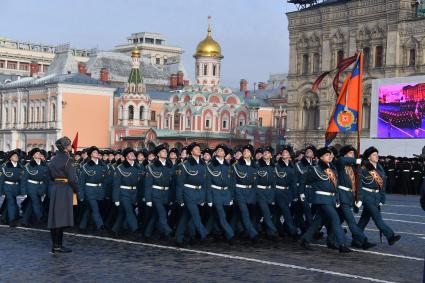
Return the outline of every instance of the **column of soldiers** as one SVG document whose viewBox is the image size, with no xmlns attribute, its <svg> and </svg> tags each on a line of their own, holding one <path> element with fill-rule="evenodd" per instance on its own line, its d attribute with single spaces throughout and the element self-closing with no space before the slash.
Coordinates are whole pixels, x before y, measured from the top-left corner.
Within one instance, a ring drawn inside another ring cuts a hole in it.
<svg viewBox="0 0 425 283">
<path fill-rule="evenodd" d="M 201 145 L 195 142 L 180 150 L 160 144 L 152 151 L 127 149 L 119 150 L 101 150 L 94 146 L 72 155 L 61 150 L 62 157 L 68 155 L 76 174 L 78 186 L 71 188 L 76 192 L 72 212 L 76 228 L 83 233 L 88 232 L 145 241 L 172 241 L 180 247 L 209 240 L 226 241 L 230 246 L 236 241 L 242 241 L 254 245 L 260 240 L 277 243 L 284 238 L 300 243 L 307 251 L 312 249 L 311 243 L 325 235 L 321 231 L 324 225 L 327 232 L 326 245 L 343 253 L 349 252 L 346 236 L 347 230 L 343 228 L 344 221 L 352 235 L 351 246 L 364 249 L 373 248 L 376 244 L 369 242 L 364 230 L 371 218 L 391 246 L 401 238 L 382 219 L 380 209 L 385 203 L 385 191 L 396 192 L 394 183 L 400 182 L 409 187 L 412 182 L 422 183 L 423 161 L 418 161 L 408 169 L 392 158 L 380 158 L 375 147 L 367 148 L 360 159 L 356 159 L 356 149 L 349 145 L 342 147 L 339 152 L 333 147 L 317 149 L 312 145 L 297 153 L 287 144 L 278 153 L 270 146 L 256 149 L 250 144 L 234 149 L 222 143 L 212 149 L 201 149 Z M 71 182 L 67 176 L 58 176 L 58 172 L 52 164 L 57 155 L 35 148 L 26 154 L 18 149 L 0 155 L 2 162 L 0 170 L 0 194 L 5 196 L 0 209 L 1 221 L 13 227 L 20 225 L 27 226 L 43 227 L 52 208 L 57 209 L 50 202 L 54 197 L 56 202 L 59 195 L 53 195 L 52 185 Z M 52 250 L 60 252 L 70 252 L 61 244 Z M 353 216 L 362 209 L 359 221 Z M 403 170 L 409 170 L 409 177 L 404 177 Z M 49 228 L 59 227 L 52 224 L 49 215 Z M 53 228 L 52 237 L 56 246 L 55 233 Z M 400 170 L 401 175 L 395 177 Z"/>
</svg>

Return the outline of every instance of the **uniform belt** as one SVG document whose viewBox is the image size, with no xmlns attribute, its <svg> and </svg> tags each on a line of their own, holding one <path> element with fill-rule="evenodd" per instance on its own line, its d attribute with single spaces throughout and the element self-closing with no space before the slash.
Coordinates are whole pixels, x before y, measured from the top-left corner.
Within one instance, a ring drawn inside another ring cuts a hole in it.
<svg viewBox="0 0 425 283">
<path fill-rule="evenodd" d="M 203 187 L 199 185 L 184 184 L 185 187 L 195 189 L 200 189 Z"/>
<path fill-rule="evenodd" d="M 329 196 L 333 196 L 336 194 L 334 193 L 322 191 L 315 191 L 316 194 L 321 195 Z"/>
<path fill-rule="evenodd" d="M 276 185 L 277 190 L 278 189 L 285 190 L 289 189 L 289 186 L 282 186 Z"/>
<path fill-rule="evenodd" d="M 252 188 L 252 185 L 248 185 L 236 184 L 235 186 L 239 188 L 242 188 L 247 189 Z"/>
<path fill-rule="evenodd" d="M 310 185 L 305 185 L 305 188 L 312 188 L 312 186 Z"/>
<path fill-rule="evenodd" d="M 5 184 L 13 185 L 17 185 L 20 183 L 18 182 L 4 181 Z"/>
<path fill-rule="evenodd" d="M 227 185 L 226 187 L 223 187 L 215 185 L 211 185 L 212 188 L 219 190 L 227 190 L 228 189 Z"/>
<path fill-rule="evenodd" d="M 378 193 L 380 191 L 378 190 L 372 189 L 364 187 L 362 187 L 363 190 L 374 193 Z"/>
<path fill-rule="evenodd" d="M 403 172 L 410 172 L 410 170 L 403 170 Z"/>
<path fill-rule="evenodd" d="M 54 178 L 53 180 L 56 182 L 68 183 L 68 179 L 66 178 Z"/>
<path fill-rule="evenodd" d="M 160 186 L 154 185 L 152 185 L 152 189 L 153 188 L 160 190 L 165 190 L 163 191 L 169 190 L 169 187 Z"/>
<path fill-rule="evenodd" d="M 101 187 L 102 185 L 102 183 L 85 183 L 86 186 L 93 187 Z"/>
<path fill-rule="evenodd" d="M 134 190 L 138 188 L 135 186 L 127 186 L 121 185 L 120 187 L 121 189 Z"/>
<path fill-rule="evenodd" d="M 388 171 L 394 171 L 396 169 L 388 169 Z"/>
<path fill-rule="evenodd" d="M 261 185 L 257 185 L 257 188 L 264 189 L 269 189 L 272 187 L 270 185 L 266 186 Z"/>
<path fill-rule="evenodd" d="M 416 173 L 421 173 L 421 171 L 419 170 L 416 170 L 412 172 Z"/>
<path fill-rule="evenodd" d="M 44 182 L 43 181 L 39 181 L 28 179 L 27 182 L 33 184 L 43 184 Z"/>
<path fill-rule="evenodd" d="M 351 192 L 352 192 L 352 189 L 344 186 L 338 186 L 338 188 L 344 191 Z"/>
</svg>

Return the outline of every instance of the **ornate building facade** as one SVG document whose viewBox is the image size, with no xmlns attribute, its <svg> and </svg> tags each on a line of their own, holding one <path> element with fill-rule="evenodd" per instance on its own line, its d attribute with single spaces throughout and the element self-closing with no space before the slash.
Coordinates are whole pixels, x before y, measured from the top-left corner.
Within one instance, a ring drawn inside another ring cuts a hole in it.
<svg viewBox="0 0 425 283">
<path fill-rule="evenodd" d="M 362 49 L 364 53 L 363 112 L 363 128 L 362 135 L 368 138 L 370 126 L 371 80 L 379 78 L 398 77 L 425 74 L 425 19 L 419 11 L 416 0 L 358 0 L 352 1 L 339 0 L 335 1 L 326 1 L 298 11 L 287 13 L 290 44 L 288 83 L 287 89 L 288 99 L 286 107 L 287 117 L 286 137 L 289 142 L 299 148 L 310 142 L 324 145 L 324 134 L 333 109 L 336 97 L 332 87 L 332 78 L 329 77 L 323 81 L 317 93 L 311 92 L 311 85 L 321 72 L 334 69 L 342 59 L 353 55 L 357 49 Z M 351 136 L 341 135 L 334 143 L 354 142 Z"/>
</svg>

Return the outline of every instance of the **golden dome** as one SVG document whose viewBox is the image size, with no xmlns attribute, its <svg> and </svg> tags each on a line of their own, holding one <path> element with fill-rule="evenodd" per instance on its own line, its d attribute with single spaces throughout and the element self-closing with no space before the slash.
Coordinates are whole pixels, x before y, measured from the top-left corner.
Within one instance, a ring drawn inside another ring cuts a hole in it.
<svg viewBox="0 0 425 283">
<path fill-rule="evenodd" d="M 221 53 L 221 48 L 219 44 L 212 38 L 211 31 L 211 26 L 210 21 L 211 17 L 209 15 L 208 20 L 209 20 L 208 29 L 208 33 L 205 39 L 203 40 L 197 45 L 196 52 L 194 55 L 195 58 L 200 57 L 216 57 L 223 58 L 223 56 Z"/>
<path fill-rule="evenodd" d="M 137 47 L 138 46 L 135 46 L 132 51 L 132 53 L 131 57 L 135 57 L 140 58 L 140 52 Z"/>
</svg>

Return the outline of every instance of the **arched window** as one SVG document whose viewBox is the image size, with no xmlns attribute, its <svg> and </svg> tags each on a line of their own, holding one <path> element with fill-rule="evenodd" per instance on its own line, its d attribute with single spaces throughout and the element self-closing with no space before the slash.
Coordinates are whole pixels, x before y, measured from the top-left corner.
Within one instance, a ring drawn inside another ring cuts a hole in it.
<svg viewBox="0 0 425 283">
<path fill-rule="evenodd" d="M 17 111 L 16 107 L 13 107 L 13 112 L 12 116 L 13 114 L 12 119 L 13 119 L 12 122 L 14 124 L 18 123 L 17 122 Z"/>
<path fill-rule="evenodd" d="M 56 106 L 53 102 L 52 104 L 51 113 L 51 119 L 52 121 L 56 121 Z"/>
<path fill-rule="evenodd" d="M 139 111 L 139 120 L 143 120 L 144 114 L 144 110 L 145 112 L 144 108 L 145 110 L 144 106 L 140 106 Z"/>
<path fill-rule="evenodd" d="M 337 53 L 337 67 L 344 58 L 344 52 L 343 50 L 339 50 Z"/>
<path fill-rule="evenodd" d="M 199 76 L 200 72 L 200 66 L 198 62 L 196 65 L 196 76 Z"/>
<path fill-rule="evenodd" d="M 216 71 L 217 67 L 215 63 L 213 66 L 213 76 L 216 76 Z"/>
<path fill-rule="evenodd" d="M 320 70 L 320 57 L 318 53 L 314 53 L 313 60 L 313 69 L 314 73 L 318 73 Z"/>
<path fill-rule="evenodd" d="M 130 105 L 129 107 L 128 105 L 128 120 L 133 120 L 134 118 L 134 106 Z"/>
<path fill-rule="evenodd" d="M 375 67 L 382 67 L 383 65 L 383 47 L 381 46 L 376 46 L 375 51 L 376 52 L 375 55 Z"/>
<path fill-rule="evenodd" d="M 180 130 L 180 114 L 176 112 L 175 111 L 174 118 L 174 130 Z"/>
<path fill-rule="evenodd" d="M 27 118 L 28 118 L 27 108 L 25 105 L 23 108 L 23 122 L 26 123 L 28 122 Z"/>
<path fill-rule="evenodd" d="M 241 116 L 243 117 L 240 117 L 239 122 L 239 126 L 244 126 L 245 124 L 245 117 Z"/>
<path fill-rule="evenodd" d="M 208 68 L 207 64 L 204 64 L 204 74 L 206 77 Z"/>
<path fill-rule="evenodd" d="M 370 62 L 370 49 L 369 47 L 365 47 L 363 50 L 363 65 L 366 70 L 369 66 Z"/>
<path fill-rule="evenodd" d="M 303 58 L 302 61 L 302 74 L 306 74 L 308 73 L 309 65 L 309 58 L 308 54 L 305 54 L 301 57 Z"/>
<path fill-rule="evenodd" d="M 207 114 L 205 117 L 205 128 L 207 129 L 211 129 L 212 127 L 212 118 L 210 114 Z"/>
<path fill-rule="evenodd" d="M 40 122 L 40 107 L 37 107 L 36 110 L 36 121 L 34 122 Z"/>
<path fill-rule="evenodd" d="M 151 121 L 156 121 L 156 111 L 151 111 Z"/>
<path fill-rule="evenodd" d="M 318 129 L 319 125 L 320 116 L 319 112 L 318 99 L 316 95 L 314 95 L 310 94 L 304 98 L 303 104 L 302 119 L 302 128 L 305 130 L 314 130 Z"/>
<path fill-rule="evenodd" d="M 229 117 L 227 114 L 223 116 L 222 123 L 222 129 L 229 129 Z"/>
<path fill-rule="evenodd" d="M 415 66 L 416 64 L 416 50 L 414 49 L 410 49 L 409 52 L 409 66 Z"/>
</svg>

